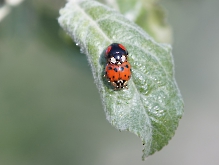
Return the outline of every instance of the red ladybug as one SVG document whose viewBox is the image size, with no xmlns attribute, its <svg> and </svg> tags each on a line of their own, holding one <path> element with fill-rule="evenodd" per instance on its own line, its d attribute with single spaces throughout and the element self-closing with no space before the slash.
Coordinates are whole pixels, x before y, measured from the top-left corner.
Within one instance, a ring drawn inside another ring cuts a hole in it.
<svg viewBox="0 0 219 165">
<path fill-rule="evenodd" d="M 117 43 L 112 43 L 112 44 L 108 46 L 106 50 L 105 57 L 106 58 L 108 63 L 114 64 L 119 65 L 117 64 L 122 64 L 122 63 L 127 61 L 128 52 L 125 47 L 121 44 Z"/>
<path fill-rule="evenodd" d="M 131 64 L 130 66 L 129 62 L 124 62 L 121 64 L 117 65 L 109 63 L 106 65 L 105 70 L 105 76 L 112 85 L 113 86 L 115 87 L 115 90 L 126 88 L 127 88 L 127 85 L 128 81 L 131 77 Z"/>
</svg>

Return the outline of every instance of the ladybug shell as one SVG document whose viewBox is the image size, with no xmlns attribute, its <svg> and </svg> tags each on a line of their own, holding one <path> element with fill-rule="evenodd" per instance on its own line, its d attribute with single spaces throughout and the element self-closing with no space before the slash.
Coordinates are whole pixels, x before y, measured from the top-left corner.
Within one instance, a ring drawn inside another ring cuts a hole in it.
<svg viewBox="0 0 219 165">
<path fill-rule="evenodd" d="M 120 64 L 127 61 L 128 52 L 125 47 L 121 44 L 117 43 L 112 43 L 112 44 L 108 46 L 106 50 L 105 57 L 109 63 L 116 64 Z"/>
<path fill-rule="evenodd" d="M 127 83 L 128 81 L 131 77 L 131 64 L 130 66 L 129 62 L 125 62 L 120 65 L 111 64 L 107 64 L 105 68 L 105 76 L 108 80 L 115 88 L 116 89 L 122 88 L 126 88 L 127 87 Z"/>
</svg>

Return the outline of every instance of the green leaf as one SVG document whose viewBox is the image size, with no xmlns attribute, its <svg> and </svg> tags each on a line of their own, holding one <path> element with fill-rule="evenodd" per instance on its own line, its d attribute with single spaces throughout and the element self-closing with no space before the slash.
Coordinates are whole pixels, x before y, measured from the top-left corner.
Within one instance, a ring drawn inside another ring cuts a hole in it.
<svg viewBox="0 0 219 165">
<path fill-rule="evenodd" d="M 141 138 L 144 146 L 142 159 L 148 156 L 159 150 L 168 143 L 172 136 L 173 136 L 183 112 L 183 101 L 174 77 L 173 60 L 171 52 L 171 48 L 169 45 L 156 43 L 148 34 L 135 24 L 127 19 L 115 10 L 110 8 L 95 1 L 87 0 L 83 1 L 71 0 L 66 5 L 60 12 L 60 16 L 58 20 L 63 29 L 75 40 L 76 44 L 80 46 L 82 52 L 86 54 L 90 63 L 95 81 L 100 93 L 107 119 L 113 126 L 122 131 L 124 130 L 132 132 Z M 107 46 L 114 42 L 122 43 L 129 50 L 129 61 L 132 66 L 132 77 L 128 84 L 129 89 L 115 91 L 105 79 L 103 76 L 106 63 L 104 57 L 104 53 Z"/>
<path fill-rule="evenodd" d="M 158 2 L 160 0 L 111 0 L 113 1 L 105 0 L 98 0 L 114 8 L 118 11 L 122 13 L 125 17 L 139 25 L 142 28 L 146 31 L 147 31 L 149 35 L 153 37 L 157 42 L 166 43 L 171 43 L 172 41 L 172 32 L 171 28 L 167 22 L 166 18 L 166 14 L 163 8 Z"/>
</svg>

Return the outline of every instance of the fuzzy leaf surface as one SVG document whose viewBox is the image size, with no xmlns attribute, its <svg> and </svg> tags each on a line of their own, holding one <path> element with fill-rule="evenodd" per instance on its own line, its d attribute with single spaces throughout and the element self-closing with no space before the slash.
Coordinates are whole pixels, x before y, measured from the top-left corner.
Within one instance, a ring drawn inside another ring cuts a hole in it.
<svg viewBox="0 0 219 165">
<path fill-rule="evenodd" d="M 183 112 L 183 101 L 174 77 L 173 62 L 171 51 L 171 46 L 157 43 L 142 29 L 119 13 L 115 10 L 95 1 L 87 0 L 83 1 L 71 0 L 66 5 L 60 12 L 60 16 L 58 20 L 63 29 L 69 34 L 80 47 L 82 52 L 86 54 L 92 69 L 93 76 L 101 97 L 106 115 L 107 120 L 116 128 L 121 131 L 125 130 L 133 133 L 140 137 L 144 146 L 142 159 L 148 156 L 159 150 L 168 143 L 172 136 L 173 136 Z M 104 56 L 106 47 L 115 41 L 122 44 L 129 50 L 129 61 L 132 67 L 132 77 L 128 84 L 129 89 L 123 90 L 115 91 L 103 76 L 106 63 Z"/>
</svg>

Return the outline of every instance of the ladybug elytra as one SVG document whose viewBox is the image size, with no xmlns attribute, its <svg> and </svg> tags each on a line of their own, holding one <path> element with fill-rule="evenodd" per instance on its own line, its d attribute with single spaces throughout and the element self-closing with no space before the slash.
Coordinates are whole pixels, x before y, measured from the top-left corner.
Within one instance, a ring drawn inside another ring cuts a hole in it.
<svg viewBox="0 0 219 165">
<path fill-rule="evenodd" d="M 112 44 L 107 47 L 105 57 L 109 63 L 114 64 L 120 64 L 127 61 L 128 52 L 125 47 L 122 44 L 114 43 Z"/>
</svg>

